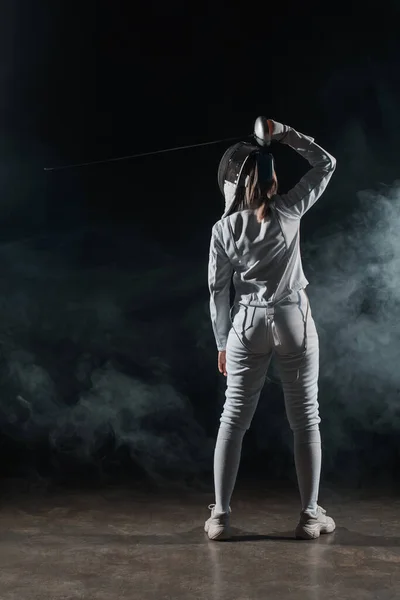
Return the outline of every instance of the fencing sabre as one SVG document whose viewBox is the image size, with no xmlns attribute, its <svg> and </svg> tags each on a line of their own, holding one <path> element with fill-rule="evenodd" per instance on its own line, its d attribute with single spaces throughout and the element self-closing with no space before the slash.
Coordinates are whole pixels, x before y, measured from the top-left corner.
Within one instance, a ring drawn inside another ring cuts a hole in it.
<svg viewBox="0 0 400 600">
<path fill-rule="evenodd" d="M 127 160 L 147 156 L 158 154 L 165 153 L 198 147 L 216 144 L 228 141 L 236 140 L 244 136 L 236 136 L 236 137 L 221 139 L 213 141 L 181 146 L 164 149 L 142 153 L 118 157 L 86 162 L 50 167 L 44 167 L 44 171 L 55 171 L 75 168 L 112 162 Z M 245 136 L 249 138 L 254 136 Z"/>
<path fill-rule="evenodd" d="M 271 134 L 269 127 L 268 120 L 263 117 L 258 117 L 255 123 L 253 134 L 245 136 L 238 136 L 194 144 L 175 147 L 153 151 L 112 158 L 108 158 L 92 161 L 49 167 L 44 167 L 44 171 L 54 171 L 63 170 L 113 162 L 128 160 L 141 157 L 187 149 L 216 144 L 241 139 L 254 139 L 259 146 L 270 146 Z"/>
</svg>

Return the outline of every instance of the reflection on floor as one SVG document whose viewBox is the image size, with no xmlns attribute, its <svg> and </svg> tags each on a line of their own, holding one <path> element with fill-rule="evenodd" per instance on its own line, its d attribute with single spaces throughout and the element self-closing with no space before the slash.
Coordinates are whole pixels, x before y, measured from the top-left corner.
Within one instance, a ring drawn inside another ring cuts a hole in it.
<svg viewBox="0 0 400 600">
<path fill-rule="evenodd" d="M 121 600 L 178 599 L 237 600 L 289 600 L 372 599 L 385 600 L 400 598 L 400 500 L 395 497 L 380 497 L 360 493 L 354 496 L 324 493 L 320 501 L 337 522 L 337 531 L 312 542 L 297 541 L 292 537 L 299 510 L 296 496 L 243 486 L 235 494 L 232 504 L 232 522 L 235 538 L 228 542 L 210 542 L 203 531 L 204 520 L 210 516 L 206 506 L 214 500 L 209 492 L 156 494 L 116 488 L 99 491 L 3 493 L 1 504 L 0 585 L 0 600 L 56 600 L 60 599 Z"/>
</svg>

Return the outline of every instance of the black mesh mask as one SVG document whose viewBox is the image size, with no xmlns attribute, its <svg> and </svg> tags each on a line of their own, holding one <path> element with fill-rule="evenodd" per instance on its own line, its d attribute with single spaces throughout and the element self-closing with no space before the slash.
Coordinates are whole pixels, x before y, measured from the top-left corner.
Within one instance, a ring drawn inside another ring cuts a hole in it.
<svg viewBox="0 0 400 600">
<path fill-rule="evenodd" d="M 234 211 L 234 204 L 237 188 L 245 185 L 246 171 L 246 164 L 251 156 L 256 158 L 260 183 L 262 185 L 272 180 L 274 175 L 274 162 L 273 157 L 267 150 L 255 144 L 244 142 L 239 142 L 227 149 L 222 158 L 219 164 L 218 171 L 218 185 L 225 199 L 225 209 L 223 217 L 227 216 Z"/>
</svg>

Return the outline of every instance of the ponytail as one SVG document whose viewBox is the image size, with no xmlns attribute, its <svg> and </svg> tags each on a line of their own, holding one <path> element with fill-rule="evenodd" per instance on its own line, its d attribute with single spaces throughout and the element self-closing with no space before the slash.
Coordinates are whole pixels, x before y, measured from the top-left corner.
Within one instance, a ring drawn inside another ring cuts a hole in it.
<svg viewBox="0 0 400 600">
<path fill-rule="evenodd" d="M 241 185 L 237 187 L 234 201 L 232 206 L 234 211 L 239 211 L 249 209 L 257 210 L 257 219 L 260 223 L 269 216 L 270 202 L 269 194 L 275 195 L 277 190 L 277 180 L 273 179 L 261 185 L 259 178 L 257 161 L 254 161 L 250 168 L 243 175 L 247 185 Z"/>
<path fill-rule="evenodd" d="M 265 219 L 268 217 L 269 211 L 269 199 L 266 200 L 257 210 L 257 221 L 260 223 Z"/>
<path fill-rule="evenodd" d="M 246 208 L 257 209 L 257 219 L 260 223 L 269 216 L 269 211 L 270 199 L 268 195 L 271 190 L 275 195 L 277 186 L 275 178 L 262 185 L 260 184 L 257 161 L 254 166 L 249 172 L 247 186 L 245 189 L 245 196 Z"/>
</svg>

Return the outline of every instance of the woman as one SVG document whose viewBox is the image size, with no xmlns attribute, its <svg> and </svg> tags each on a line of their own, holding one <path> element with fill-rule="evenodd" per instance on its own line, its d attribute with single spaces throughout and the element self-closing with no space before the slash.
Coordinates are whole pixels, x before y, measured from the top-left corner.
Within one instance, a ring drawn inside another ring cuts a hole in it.
<svg viewBox="0 0 400 600">
<path fill-rule="evenodd" d="M 223 408 L 214 456 L 215 504 L 209 506 L 211 517 L 205 522 L 205 530 L 212 541 L 230 538 L 230 503 L 239 467 L 243 437 L 250 426 L 273 352 L 282 383 L 287 417 L 294 436 L 295 463 L 302 508 L 295 534 L 298 539 L 316 539 L 320 534 L 333 532 L 336 524 L 317 503 L 321 468 L 321 447 L 318 393 L 319 351 L 318 337 L 305 289 L 308 284 L 303 272 L 299 244 L 301 218 L 323 193 L 335 169 L 335 159 L 308 137 L 287 126 L 271 120 L 264 120 L 265 129 L 273 140 L 289 145 L 308 161 L 312 168 L 288 194 L 277 195 L 277 179 L 271 155 L 266 156 L 262 149 L 250 153 L 238 177 L 234 193 L 230 195 L 229 181 L 225 181 L 226 211 L 212 229 L 209 263 L 210 310 L 213 329 L 217 345 L 219 370 L 227 377 L 226 401 Z M 232 273 L 235 288 L 234 319 L 230 320 L 230 286 Z M 271 170 L 268 176 L 268 159 Z"/>
</svg>

